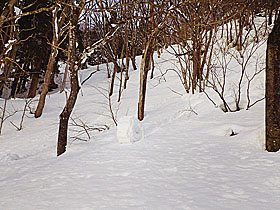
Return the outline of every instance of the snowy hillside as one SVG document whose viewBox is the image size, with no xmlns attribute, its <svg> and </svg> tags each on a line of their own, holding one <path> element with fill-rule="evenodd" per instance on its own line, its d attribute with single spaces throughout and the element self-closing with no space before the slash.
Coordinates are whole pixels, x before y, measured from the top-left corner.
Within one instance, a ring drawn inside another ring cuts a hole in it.
<svg viewBox="0 0 280 210">
<path fill-rule="evenodd" d="M 101 209 L 112 210 L 135 209 L 164 210 L 195 209 L 247 209 L 280 209 L 280 153 L 269 153 L 264 150 L 264 104 L 263 100 L 246 110 L 247 96 L 243 94 L 241 111 L 224 113 L 220 107 L 222 103 L 211 88 L 207 89 L 208 96 L 215 101 L 216 107 L 204 93 L 186 94 L 177 74 L 169 69 L 174 69 L 179 63 L 165 51 L 159 59 L 155 54 L 156 67 L 154 79 L 150 80 L 148 84 L 145 119 L 141 124 L 144 128 L 144 139 L 131 144 L 118 144 L 117 129 L 113 122 L 106 97 L 109 85 L 105 65 L 100 66 L 101 71 L 94 74 L 82 87 L 71 121 L 67 152 L 60 157 L 56 157 L 56 149 L 59 115 L 65 104 L 65 93 L 53 93 L 48 96 L 43 116 L 36 120 L 30 112 L 37 104 L 36 98 L 28 104 L 22 130 L 18 132 L 15 126 L 19 126 L 26 101 L 22 99 L 10 100 L 7 105 L 10 116 L 5 122 L 0 140 L 0 210 L 54 210 L 58 209 L 69 210 L 78 210 Z M 121 103 L 117 103 L 119 81 L 116 82 L 115 93 L 111 100 L 112 110 L 117 120 L 127 116 L 136 116 L 137 112 L 139 72 L 131 70 L 127 90 L 123 91 Z M 260 72 L 252 82 L 250 90 L 251 103 L 263 97 L 264 91 L 264 72 Z M 226 99 L 230 105 L 234 102 L 231 91 L 237 78 L 234 68 L 239 68 L 236 63 L 231 63 L 232 72 L 229 76 Z M 84 81 L 97 67 L 91 67 L 80 72 L 80 80 Z M 85 132 L 81 135 L 82 128 L 74 126 L 75 122 L 79 125 L 83 124 L 89 127 L 90 140 Z M 265 45 L 257 51 L 264 60 Z M 249 71 L 255 72 L 253 63 Z M 246 92 L 246 83 L 242 87 Z M 1 100 L 1 107 L 5 102 Z"/>
</svg>

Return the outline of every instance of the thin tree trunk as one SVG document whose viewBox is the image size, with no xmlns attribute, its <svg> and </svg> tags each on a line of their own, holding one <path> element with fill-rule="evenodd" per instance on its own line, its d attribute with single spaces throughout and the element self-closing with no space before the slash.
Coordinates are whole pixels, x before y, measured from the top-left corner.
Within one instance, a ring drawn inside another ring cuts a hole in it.
<svg viewBox="0 0 280 210">
<path fill-rule="evenodd" d="M 35 113 L 35 118 L 41 117 L 45 103 L 45 99 L 48 92 L 50 83 L 51 81 L 51 77 L 53 72 L 55 61 L 55 59 L 57 55 L 57 48 L 56 50 L 57 40 L 58 38 L 56 33 L 55 24 L 56 19 L 57 17 L 58 9 L 57 7 L 53 16 L 52 22 L 53 32 L 53 44 L 51 47 L 51 53 L 50 53 L 46 71 L 44 78 L 44 81 L 41 94 L 40 93 L 40 97 Z"/>
<path fill-rule="evenodd" d="M 114 83 L 117 70 L 117 68 L 114 64 L 113 75 L 112 73 L 111 83 L 110 87 L 109 96 L 112 96 L 114 91 Z"/>
<path fill-rule="evenodd" d="M 185 61 L 185 67 L 186 65 L 185 70 L 181 61 L 180 62 L 180 63 L 182 71 L 183 83 L 186 93 L 189 93 L 189 88 L 187 78 L 188 64 L 189 66 L 188 62 L 189 64 L 189 60 L 187 60 L 186 55 L 184 59 Z"/>
<path fill-rule="evenodd" d="M 145 104 L 146 92 L 147 78 L 148 72 L 146 68 L 142 71 L 144 72 L 141 72 L 140 77 L 140 90 L 138 106 L 138 118 L 141 122 L 144 118 L 144 110 Z"/>
<path fill-rule="evenodd" d="M 194 94 L 195 89 L 196 91 L 197 82 L 198 70 L 199 72 L 198 67 L 198 59 L 197 46 L 197 42 L 196 37 L 193 37 L 193 49 L 192 54 L 193 52 L 192 58 L 193 64 L 192 81 L 192 94 Z"/>
<path fill-rule="evenodd" d="M 1 118 L 0 125 L 0 137 L 2 133 L 2 130 L 5 118 L 6 109 L 8 98 L 8 88 L 6 89 L 5 98 L 4 105 Z"/>
<path fill-rule="evenodd" d="M 35 68 L 33 65 L 33 71 L 34 71 L 32 75 L 31 85 L 30 86 L 27 98 L 34 98 L 36 96 L 39 80 L 39 76 L 41 68 L 41 62 L 42 62 L 41 60 L 37 60 L 35 64 Z"/>
<path fill-rule="evenodd" d="M 280 148 L 280 16 L 278 18 L 275 25 L 268 39 L 266 61 L 266 150 L 270 152 L 277 152 Z"/>
<path fill-rule="evenodd" d="M 62 154 L 66 151 L 67 142 L 68 126 L 68 122 L 71 114 L 75 105 L 79 90 L 80 89 L 78 79 L 78 65 L 76 65 L 76 32 L 75 34 L 76 27 L 78 23 L 78 19 L 85 2 L 85 0 L 82 0 L 79 7 L 74 9 L 73 14 L 70 21 L 70 25 L 69 44 L 71 52 L 70 61 L 70 78 L 71 90 L 70 95 L 66 102 L 66 104 L 61 114 L 60 115 L 60 120 L 58 136 L 57 149 L 57 156 L 61 155 Z"/>
<path fill-rule="evenodd" d="M 138 118 L 141 122 L 144 118 L 144 112 L 146 93 L 147 79 L 148 71 L 150 67 L 149 65 L 151 64 L 150 61 L 151 56 L 152 52 L 152 48 L 150 45 L 150 43 L 147 44 L 148 48 L 149 49 L 146 49 L 143 55 L 141 63 L 140 76 L 140 88 L 139 93 L 138 112 Z"/>
<path fill-rule="evenodd" d="M 33 74 L 30 87 L 29 90 L 29 92 L 27 98 L 34 98 L 36 95 L 38 85 L 39 79 L 39 74 L 36 72 L 37 73 L 33 73 Z"/>
<path fill-rule="evenodd" d="M 122 50 L 121 54 L 121 58 L 122 62 L 120 74 L 120 82 L 119 89 L 118 102 L 120 102 L 121 98 L 122 91 L 123 77 L 123 73 L 124 63 L 123 65 L 124 55 L 125 46 L 124 44 Z"/>
<path fill-rule="evenodd" d="M 15 61 L 13 60 L 15 60 L 16 54 L 19 47 L 16 43 L 14 46 L 13 44 L 12 50 L 8 53 L 8 57 L 11 59 L 5 61 L 4 70 L 3 74 L 1 75 L 0 82 L 0 91 L 2 91 L 9 77 L 12 70 L 13 64 L 10 60 Z"/>
<path fill-rule="evenodd" d="M 10 98 L 11 97 L 16 98 L 17 90 L 19 85 L 20 77 L 19 79 L 20 75 L 15 75 L 14 80 L 12 83 L 11 90 Z"/>
<path fill-rule="evenodd" d="M 52 51 L 51 55 L 50 55 L 46 71 L 44 79 L 44 83 L 42 89 L 42 93 L 41 91 L 40 97 L 35 113 L 35 118 L 41 117 L 45 103 L 45 99 L 48 92 L 49 86 L 51 79 L 51 75 L 53 71 L 53 67 L 55 62 L 55 58 L 57 53 L 56 54 L 56 49 L 53 48 Z"/>
<path fill-rule="evenodd" d="M 150 61 L 151 65 L 151 70 L 150 79 L 153 79 L 154 75 L 155 65 L 153 55 L 152 53 L 151 55 Z"/>
<path fill-rule="evenodd" d="M 148 71 L 150 68 L 150 60 L 151 56 L 153 53 L 153 43 L 154 37 L 159 31 L 167 20 L 168 20 L 170 13 L 165 17 L 165 18 L 153 31 L 150 35 L 148 40 L 146 43 L 144 53 L 142 56 L 140 71 L 140 86 L 139 91 L 138 110 L 138 118 L 141 122 L 144 118 L 144 113 L 145 99 L 146 93 L 147 77 Z"/>
<path fill-rule="evenodd" d="M 136 51 L 135 53 L 136 49 L 132 49 L 132 54 L 131 59 L 132 65 L 134 70 L 137 70 L 136 59 Z"/>
<path fill-rule="evenodd" d="M 125 39 L 126 51 L 126 62 L 125 69 L 126 67 L 125 72 L 125 77 L 124 88 L 125 90 L 127 86 L 127 82 L 129 79 L 129 73 L 128 75 L 129 67 L 129 52 L 128 37 L 128 24 L 126 27 L 126 35 Z"/>
<path fill-rule="evenodd" d="M 131 47 L 130 54 L 131 54 L 130 56 L 132 64 L 133 69 L 136 70 L 137 70 L 136 61 L 136 42 L 137 32 L 135 28 L 134 29 L 133 21 L 131 21 L 131 27 L 132 29 L 130 30 L 133 30 L 132 34 Z"/>
<path fill-rule="evenodd" d="M 210 46 L 212 41 L 213 31 L 211 28 L 209 35 L 209 36 L 208 38 L 206 33 L 205 37 L 206 35 L 206 42 L 207 40 L 205 47 L 202 61 L 201 68 L 202 73 L 204 68 L 204 67 L 206 63 L 208 52 Z M 208 69 L 208 65 L 209 67 L 210 63 L 208 63 L 207 70 L 205 80 L 208 79 L 208 75 L 207 74 L 209 74 Z M 205 81 L 202 88 L 202 85 L 201 87 L 204 91 L 205 85 Z M 211 55 L 209 54 L 210 59 L 207 61 L 211 61 Z M 212 50 L 209 52 L 212 53 Z"/>
<path fill-rule="evenodd" d="M 68 53 L 68 58 L 66 64 L 65 70 L 64 73 L 63 80 L 60 91 L 61 94 L 64 90 L 66 86 L 66 83 L 68 71 L 70 60 L 70 50 L 68 47 L 68 51 L 67 55 Z"/>
</svg>

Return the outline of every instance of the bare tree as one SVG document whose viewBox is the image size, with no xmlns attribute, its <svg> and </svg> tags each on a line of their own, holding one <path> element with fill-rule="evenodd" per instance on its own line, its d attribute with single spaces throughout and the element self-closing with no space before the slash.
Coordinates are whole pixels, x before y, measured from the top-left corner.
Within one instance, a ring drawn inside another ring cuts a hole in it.
<svg viewBox="0 0 280 210">
<path fill-rule="evenodd" d="M 83 9 L 85 4 L 85 0 L 82 0 L 79 5 L 78 7 L 73 6 L 71 9 L 72 9 L 72 13 L 70 19 L 69 45 L 70 55 L 70 66 L 69 64 L 70 76 L 71 90 L 70 95 L 66 102 L 66 104 L 61 114 L 60 115 L 60 119 L 58 136 L 57 149 L 57 156 L 61 155 L 62 154 L 66 151 L 67 140 L 68 126 L 68 122 L 76 102 L 79 90 L 80 89 L 78 79 L 78 66 L 76 62 L 76 44 L 77 40 L 76 36 L 76 32 L 78 21 Z"/>
</svg>

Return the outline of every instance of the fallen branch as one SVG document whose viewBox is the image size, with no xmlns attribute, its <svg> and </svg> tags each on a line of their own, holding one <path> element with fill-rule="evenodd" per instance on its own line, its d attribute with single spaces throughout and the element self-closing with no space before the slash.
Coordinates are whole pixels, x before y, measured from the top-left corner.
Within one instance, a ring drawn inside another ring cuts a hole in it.
<svg viewBox="0 0 280 210">
<path fill-rule="evenodd" d="M 92 77 L 91 76 L 101 70 L 97 70 L 93 72 L 80 84 L 82 85 L 88 80 Z"/>
</svg>

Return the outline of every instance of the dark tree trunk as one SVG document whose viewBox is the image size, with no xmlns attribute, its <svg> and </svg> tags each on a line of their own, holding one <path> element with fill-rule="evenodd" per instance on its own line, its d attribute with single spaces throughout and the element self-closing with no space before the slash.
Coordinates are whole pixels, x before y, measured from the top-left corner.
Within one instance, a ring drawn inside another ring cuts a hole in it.
<svg viewBox="0 0 280 210">
<path fill-rule="evenodd" d="M 114 68 L 112 76 L 111 83 L 110 87 L 109 96 L 112 96 L 113 95 L 114 87 L 114 83 L 117 70 L 116 66 L 114 64 Z"/>
<path fill-rule="evenodd" d="M 71 90 L 70 95 L 66 102 L 66 104 L 61 114 L 60 115 L 60 120 L 58 136 L 57 151 L 57 156 L 63 154 L 66 150 L 67 143 L 68 123 L 70 116 L 75 105 L 79 90 L 80 89 L 78 81 L 78 67 L 76 64 L 76 35 L 75 30 L 78 23 L 78 18 L 81 11 L 80 12 L 78 8 L 73 11 L 73 15 L 71 18 L 71 26 L 69 27 L 73 27 L 70 32 L 69 38 L 70 52 L 70 66 L 69 68 L 70 72 L 70 76 Z"/>
<path fill-rule="evenodd" d="M 266 150 L 270 152 L 277 152 L 280 148 L 280 17 L 279 17 L 268 39 L 267 49 L 266 66 Z"/>
<path fill-rule="evenodd" d="M 19 84 L 19 76 L 15 76 L 13 83 L 12 81 L 11 92 L 10 97 L 16 98 L 16 96 Z"/>
<path fill-rule="evenodd" d="M 32 77 L 31 84 L 29 90 L 28 97 L 26 98 L 34 98 L 36 96 L 36 92 L 38 85 L 39 79 L 39 75 L 38 73 L 34 73 Z"/>
<path fill-rule="evenodd" d="M 134 47 L 132 50 L 131 60 L 132 64 L 134 70 L 137 70 L 136 59 L 136 50 Z"/>
<path fill-rule="evenodd" d="M 13 63 L 8 60 L 6 62 L 5 60 L 4 71 L 0 76 L 0 91 L 1 93 L 3 89 L 8 80 L 8 79 L 10 76 L 11 70 L 12 72 Z M 8 57 L 12 59 L 10 60 L 15 60 L 16 54 L 18 49 L 18 45 L 13 45 L 12 50 L 9 52 Z"/>
<path fill-rule="evenodd" d="M 154 75 L 155 65 L 154 61 L 153 54 L 151 54 L 151 59 L 150 57 L 151 65 L 151 69 L 152 67 L 151 72 L 150 79 L 153 79 Z"/>
<path fill-rule="evenodd" d="M 34 98 L 36 95 L 39 81 L 39 77 L 41 70 L 41 65 L 42 61 L 40 60 L 39 59 L 35 65 L 34 69 L 34 73 L 32 75 L 31 86 L 30 84 L 29 92 L 27 98 Z"/>
</svg>

